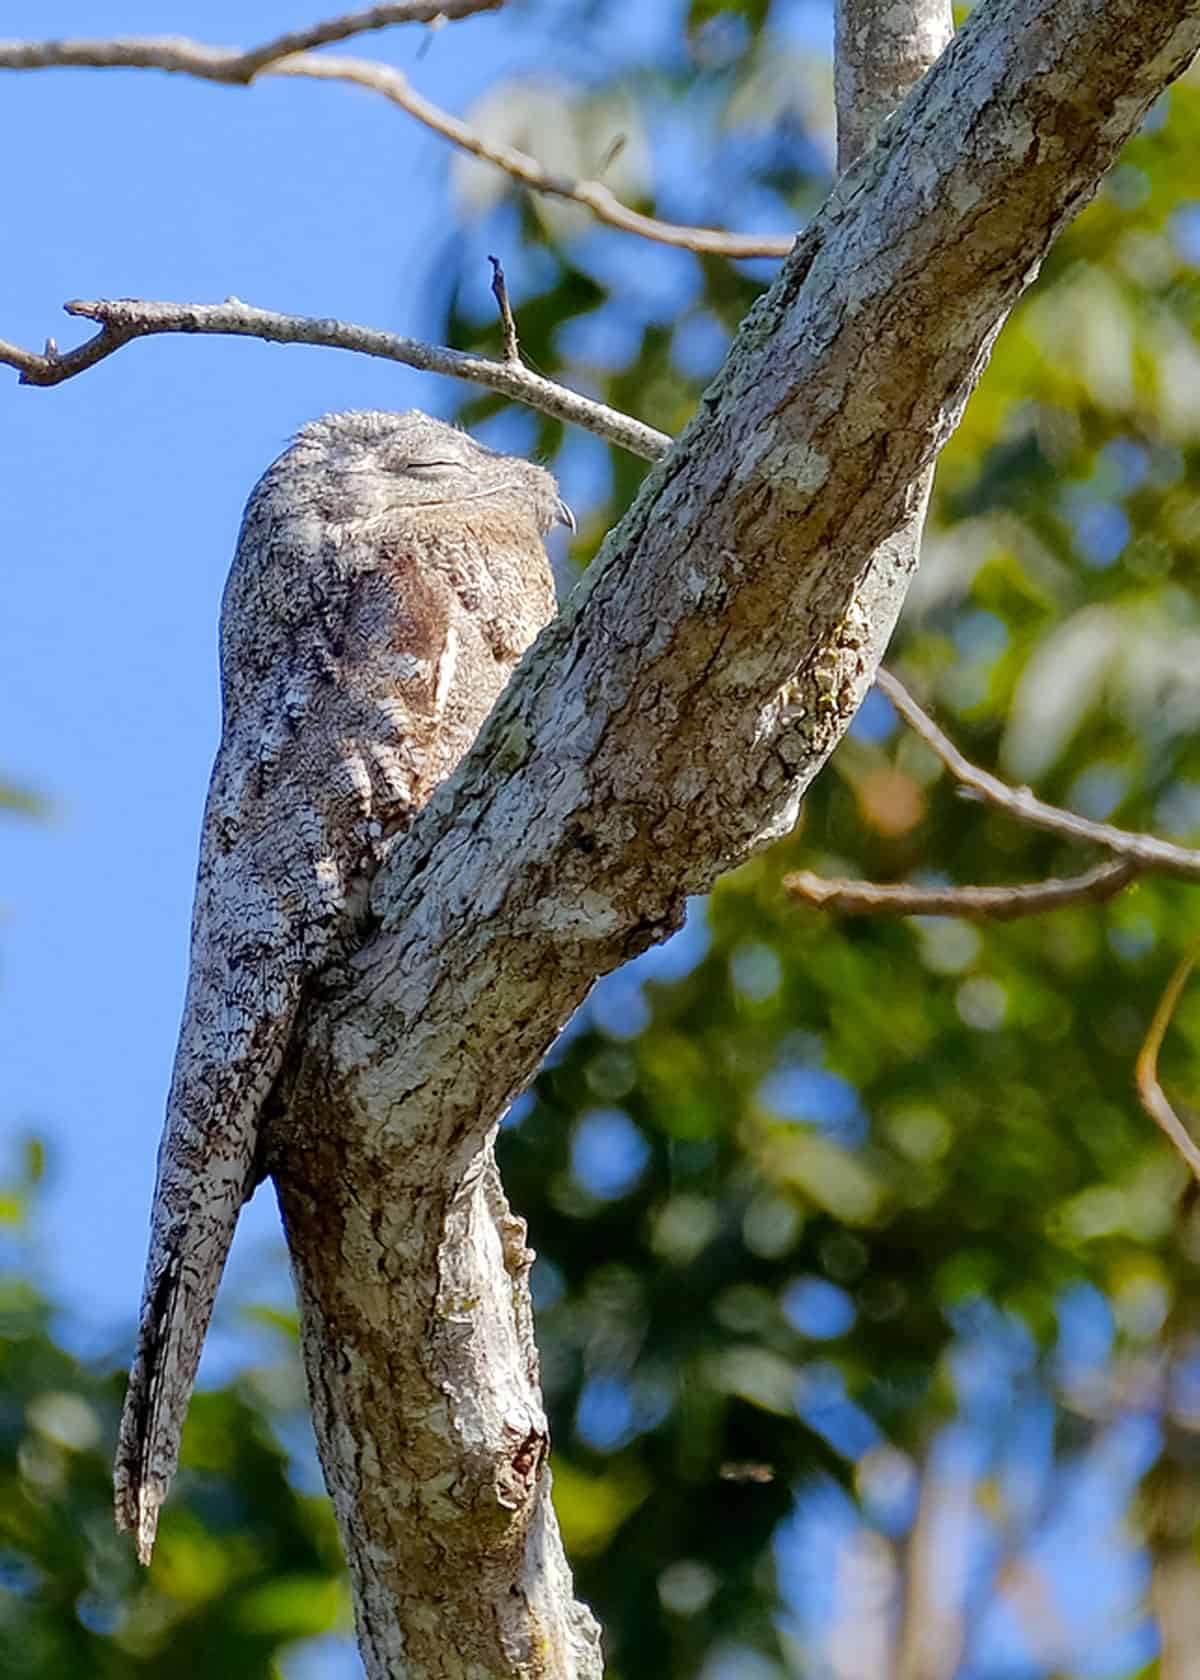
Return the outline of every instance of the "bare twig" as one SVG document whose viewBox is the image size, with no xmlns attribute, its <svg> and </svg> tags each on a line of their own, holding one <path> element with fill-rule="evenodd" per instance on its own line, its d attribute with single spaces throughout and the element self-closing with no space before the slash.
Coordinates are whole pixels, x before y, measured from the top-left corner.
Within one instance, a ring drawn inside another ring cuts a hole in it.
<svg viewBox="0 0 1200 1680">
<path fill-rule="evenodd" d="M 1145 1110 L 1164 1132 L 1196 1177 L 1200 1179 L 1200 1150 L 1176 1114 L 1159 1081 L 1157 1063 L 1162 1042 L 1183 990 L 1200 953 L 1194 951 L 1180 962 L 1163 993 L 1156 1009 L 1136 1063 L 1135 1074 L 1138 1095 Z"/>
<path fill-rule="evenodd" d="M 890 914 L 955 916 L 975 920 L 1015 920 L 1082 903 L 1103 903 L 1117 895 L 1142 872 L 1136 863 L 1124 861 L 1104 864 L 1077 876 L 1009 886 L 975 886 L 926 887 L 907 884 L 879 884 L 861 880 L 822 877 L 806 870 L 786 875 L 782 884 L 790 892 L 814 906 L 845 915 Z"/>
<path fill-rule="evenodd" d="M 517 329 L 508 293 L 503 266 L 497 257 L 490 255 L 488 260 L 493 270 L 492 289 L 500 314 L 503 336 L 504 360 L 508 364 L 523 365 Z"/>
<path fill-rule="evenodd" d="M 794 235 L 746 235 L 664 221 L 630 209 L 602 181 L 577 179 L 553 172 L 524 151 L 488 139 L 416 92 L 404 74 L 392 66 L 368 59 L 302 52 L 295 45 L 332 41 L 400 17 L 462 16 L 503 3 L 496 0 L 441 0 L 438 4 L 379 7 L 284 36 L 247 51 L 211 46 L 180 37 L 129 37 L 113 39 L 33 42 L 0 41 L 0 68 L 17 70 L 76 66 L 102 68 L 155 68 L 228 84 L 245 85 L 260 75 L 275 74 L 352 83 L 377 93 L 462 150 L 497 167 L 533 191 L 578 203 L 607 225 L 661 243 L 699 253 L 738 259 L 784 257 L 792 247 Z M 374 24 L 357 21 L 383 12 L 397 15 Z"/>
<path fill-rule="evenodd" d="M 1200 879 L 1200 850 L 1186 848 L 1155 837 L 1093 821 L 1039 800 L 1028 787 L 1013 788 L 991 773 L 969 762 L 893 673 L 880 668 L 876 681 L 909 725 L 936 754 L 963 788 L 1023 823 L 1101 848 L 1143 868 L 1187 879 Z"/>
<path fill-rule="evenodd" d="M 123 68 L 152 68 L 242 86 L 280 59 L 403 22 L 434 24 L 498 9 L 505 0 L 396 0 L 330 18 L 274 37 L 254 47 L 244 49 L 209 45 L 182 37 L 160 36 L 34 41 L 0 41 L 0 69 L 33 69 L 66 67 Z"/>
<path fill-rule="evenodd" d="M 209 334 L 251 337 L 277 343 L 304 343 L 351 350 L 482 385 L 570 424 L 578 425 L 645 459 L 657 460 L 670 445 L 670 438 L 631 417 L 552 382 L 517 363 L 476 356 L 336 319 L 313 319 L 259 309 L 232 298 L 217 305 L 129 300 L 72 301 L 63 306 L 67 313 L 99 322 L 102 330 L 77 348 L 61 353 L 50 347 L 42 354 L 0 341 L 0 360 L 20 370 L 22 383 L 53 387 L 91 367 L 134 339 L 169 333 Z"/>
<path fill-rule="evenodd" d="M 245 54 L 253 75 L 278 60 L 363 33 L 377 31 L 401 22 L 421 22 L 432 26 L 499 9 L 506 0 L 395 0 L 313 24 L 308 27 L 282 34 Z"/>
<path fill-rule="evenodd" d="M 952 915 L 970 919 L 1009 920 L 1043 913 L 1077 903 L 1102 903 L 1117 895 L 1139 875 L 1150 871 L 1200 880 L 1200 852 L 1147 835 L 1092 821 L 1038 799 L 1028 788 L 1015 788 L 969 761 L 892 673 L 881 667 L 875 680 L 913 730 L 925 741 L 965 790 L 1024 823 L 1115 854 L 1120 861 L 1101 865 L 1077 876 L 1009 886 L 960 885 L 939 887 L 822 877 L 805 870 L 785 877 L 784 887 L 809 904 L 843 914 Z"/>
</svg>

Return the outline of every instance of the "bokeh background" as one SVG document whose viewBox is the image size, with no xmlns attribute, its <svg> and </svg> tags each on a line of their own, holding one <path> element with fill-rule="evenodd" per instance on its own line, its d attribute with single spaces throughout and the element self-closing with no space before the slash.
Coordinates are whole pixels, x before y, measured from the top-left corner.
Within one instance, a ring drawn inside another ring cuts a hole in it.
<svg viewBox="0 0 1200 1680">
<path fill-rule="evenodd" d="M 1076 1680 L 1199 1673 L 1200 1220 L 1187 1176 L 1137 1106 L 1131 1070 L 1161 987 L 1196 933 L 1195 893 L 1150 880 L 1110 904 L 999 928 L 952 919 L 839 921 L 796 903 L 782 881 L 797 866 L 884 880 L 1010 881 L 1073 871 L 1091 859 L 958 798 L 931 755 L 874 695 L 808 800 L 798 832 L 694 903 L 679 935 L 596 988 L 507 1122 L 501 1156 L 512 1201 L 529 1218 L 560 1516 L 582 1591 L 604 1620 L 614 1680 Z M 629 500 L 644 465 L 490 397 L 363 357 L 237 341 L 165 338 L 138 344 L 53 392 L 1 380 L 0 738 L 0 1674 L 24 1680 L 170 1674 L 337 1680 L 356 1674 L 345 1585 L 305 1415 L 286 1265 L 269 1192 L 260 1192 L 239 1233 L 153 1570 L 142 1577 L 109 1526 L 107 1468 L 137 1300 L 156 1142 L 182 996 L 196 839 L 218 722 L 214 632 L 221 588 L 248 489 L 302 421 L 331 408 L 421 406 L 554 465 L 581 527 L 556 559 L 565 590 Z M 923 565 L 891 657 L 972 756 L 1088 815 L 1200 841 L 1200 83 L 1194 74 L 1165 96 L 1015 314 L 940 468 Z M 364 91 L 278 79 L 235 90 L 147 72 L 68 70 L 3 76 L 0 145 L 5 241 L 0 336 L 30 345 L 80 336 L 57 310 L 66 297 L 225 298 L 498 350 L 487 254 L 502 256 L 531 361 L 668 431 L 679 430 L 772 265 L 700 258 L 599 227 L 579 208 L 528 197 Z M 428 96 L 566 173 L 599 174 L 627 200 L 670 219 L 779 231 L 802 225 L 831 184 L 830 16 L 826 0 L 510 0 L 503 12 L 436 32 L 400 28 L 339 48 L 399 64 Z M 293 0 L 9 0 L 2 25 L 10 37 L 151 32 L 246 44 L 317 16 Z M 1185 997 L 1163 1058 L 1167 1082 L 1185 1101 L 1200 1072 L 1200 998 Z"/>
</svg>

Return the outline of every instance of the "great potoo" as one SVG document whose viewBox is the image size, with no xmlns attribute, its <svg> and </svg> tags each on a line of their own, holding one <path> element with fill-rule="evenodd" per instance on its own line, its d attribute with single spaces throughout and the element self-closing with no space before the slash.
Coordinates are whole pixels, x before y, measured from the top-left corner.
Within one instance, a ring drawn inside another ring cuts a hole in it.
<svg viewBox="0 0 1200 1680">
<path fill-rule="evenodd" d="M 245 513 L 220 616 L 223 728 L 206 806 L 193 920 L 190 976 L 159 1158 L 138 1341 L 121 1425 L 114 1477 L 117 1524 L 134 1529 L 142 1561 L 149 1559 L 217 1286 L 241 1205 L 254 1186 L 256 1131 L 293 1031 L 306 981 L 357 943 L 368 883 L 388 838 L 397 835 L 464 754 L 521 655 L 555 610 L 554 589 L 541 538 L 568 514 L 546 470 L 495 452 L 423 413 L 335 414 L 308 425 L 256 486 Z"/>
</svg>

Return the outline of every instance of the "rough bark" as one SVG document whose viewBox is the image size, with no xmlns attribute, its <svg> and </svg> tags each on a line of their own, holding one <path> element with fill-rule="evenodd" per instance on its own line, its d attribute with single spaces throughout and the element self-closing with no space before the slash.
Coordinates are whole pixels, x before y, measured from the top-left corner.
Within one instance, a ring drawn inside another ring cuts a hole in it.
<svg viewBox="0 0 1200 1680">
<path fill-rule="evenodd" d="M 884 124 L 918 80 L 938 58 L 954 35 L 951 0 L 835 0 L 835 95 L 839 169 L 845 171 L 877 138 Z"/>
<path fill-rule="evenodd" d="M 951 0 L 835 0 L 835 95 L 838 167 L 845 172 L 878 140 L 880 133 L 907 93 L 933 65 L 954 36 Z M 910 488 L 910 517 L 897 529 L 886 534 L 880 553 L 871 557 L 870 564 L 906 571 L 917 567 L 935 467 L 932 461 Z"/>
<path fill-rule="evenodd" d="M 910 531 L 926 471 L 957 419 L 1009 308 L 1155 96 L 1200 47 L 1199 0 L 996 0 L 978 10 L 862 162 L 846 175 L 746 323 L 684 436 L 656 468 L 590 574 L 523 664 L 467 760 L 396 849 L 375 886 L 379 932 L 310 1015 L 287 1110 L 276 1124 L 272 1158 L 297 1278 L 318 1439 L 350 1559 L 363 1654 L 369 1677 L 595 1676 L 600 1666 L 593 1622 L 571 1600 L 552 1514 L 520 1226 L 507 1211 L 491 1161 L 495 1122 L 596 978 L 678 926 L 685 898 L 794 823 L 799 799 L 844 730 L 876 670 L 911 574 Z"/>
</svg>

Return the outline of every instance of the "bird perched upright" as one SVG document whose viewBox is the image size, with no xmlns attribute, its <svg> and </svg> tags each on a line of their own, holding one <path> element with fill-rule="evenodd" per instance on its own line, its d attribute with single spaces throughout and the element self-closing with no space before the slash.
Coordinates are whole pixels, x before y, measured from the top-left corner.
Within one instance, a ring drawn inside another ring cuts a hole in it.
<svg viewBox="0 0 1200 1680">
<path fill-rule="evenodd" d="M 308 979 L 359 939 L 368 885 L 388 838 L 399 833 L 464 754 L 521 655 L 555 610 L 554 586 L 542 539 L 556 521 L 572 522 L 551 476 L 538 466 L 493 452 L 451 426 L 415 412 L 335 414 L 309 424 L 260 480 L 246 509 L 220 616 L 223 728 L 206 806 L 193 919 L 190 974 L 159 1159 L 138 1340 L 122 1417 L 114 1475 L 116 1523 L 134 1531 L 141 1560 L 148 1563 L 212 1306 L 240 1208 L 254 1184 L 259 1118 L 281 1067 Z"/>
</svg>

